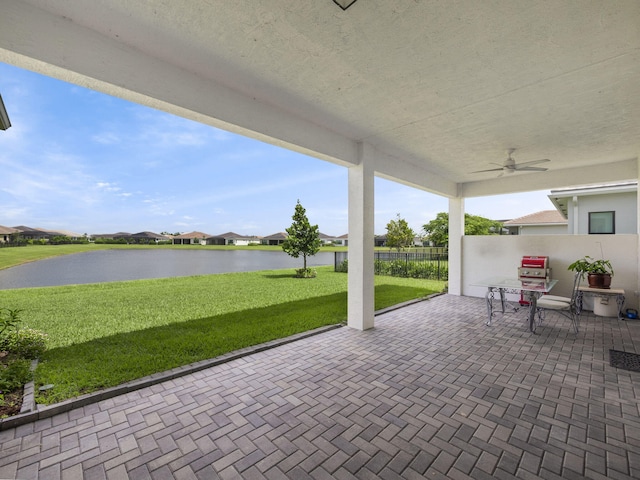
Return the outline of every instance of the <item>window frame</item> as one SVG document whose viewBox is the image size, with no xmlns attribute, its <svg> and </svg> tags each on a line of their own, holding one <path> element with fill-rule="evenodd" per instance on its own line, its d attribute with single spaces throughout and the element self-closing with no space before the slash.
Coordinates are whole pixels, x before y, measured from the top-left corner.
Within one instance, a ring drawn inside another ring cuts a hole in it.
<svg viewBox="0 0 640 480">
<path fill-rule="evenodd" d="M 615 211 L 598 211 L 596 212 L 588 212 L 588 234 L 615 234 Z M 604 222 L 602 221 L 610 222 L 611 227 L 611 231 L 593 231 L 593 224 Z M 599 219 L 594 217 L 599 215 L 601 218 Z M 605 217 L 606 214 L 609 217 Z"/>
</svg>

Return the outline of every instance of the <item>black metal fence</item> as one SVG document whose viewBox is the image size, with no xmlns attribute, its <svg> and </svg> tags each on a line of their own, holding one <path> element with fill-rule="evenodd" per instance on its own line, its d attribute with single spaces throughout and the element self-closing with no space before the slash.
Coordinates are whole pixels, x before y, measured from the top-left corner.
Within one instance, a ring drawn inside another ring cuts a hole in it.
<svg viewBox="0 0 640 480">
<path fill-rule="evenodd" d="M 421 278 L 448 281 L 448 253 L 415 252 L 374 251 L 374 271 L 376 275 L 384 275 L 402 277 Z M 348 272 L 348 252 L 335 252 L 334 265 L 335 272 Z"/>
</svg>

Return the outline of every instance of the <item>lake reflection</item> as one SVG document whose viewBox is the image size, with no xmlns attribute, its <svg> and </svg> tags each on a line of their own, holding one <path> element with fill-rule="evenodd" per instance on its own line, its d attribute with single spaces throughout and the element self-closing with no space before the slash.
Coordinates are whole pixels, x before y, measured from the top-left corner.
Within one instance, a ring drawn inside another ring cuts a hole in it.
<svg viewBox="0 0 640 480">
<path fill-rule="evenodd" d="M 97 283 L 129 280 L 198 275 L 291 268 L 302 268 L 303 262 L 302 258 L 295 259 L 282 251 L 242 250 L 194 250 L 190 249 L 134 250 L 119 249 L 115 250 L 103 250 L 62 256 L 38 261 L 6 269 L 0 271 L 0 289 L 24 288 L 76 284 Z M 321 252 L 307 259 L 308 266 L 333 265 L 334 252 Z"/>
</svg>

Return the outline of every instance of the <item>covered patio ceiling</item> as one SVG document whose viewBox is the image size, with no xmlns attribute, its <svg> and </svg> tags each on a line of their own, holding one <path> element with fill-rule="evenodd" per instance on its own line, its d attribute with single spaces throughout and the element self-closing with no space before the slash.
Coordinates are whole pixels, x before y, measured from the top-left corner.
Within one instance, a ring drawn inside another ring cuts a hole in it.
<svg viewBox="0 0 640 480">
<path fill-rule="evenodd" d="M 418 0 L 358 0 L 345 11 L 332 0 L 145 1 L 115 0 L 4 0 L 0 20 L 0 60 L 347 166 L 358 164 L 358 145 L 367 144 L 376 151 L 375 174 L 449 197 L 468 197 L 637 178 L 640 145 L 640 3 L 636 0 L 587 1 L 497 0 L 422 1 Z M 512 147 L 517 163 L 549 158 L 546 172 L 472 172 L 500 167 Z"/>
</svg>

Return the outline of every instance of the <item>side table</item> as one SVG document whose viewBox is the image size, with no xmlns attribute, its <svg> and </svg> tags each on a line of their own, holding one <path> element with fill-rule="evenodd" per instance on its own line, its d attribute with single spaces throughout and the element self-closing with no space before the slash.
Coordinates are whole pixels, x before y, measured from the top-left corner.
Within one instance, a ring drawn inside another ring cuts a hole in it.
<svg viewBox="0 0 640 480">
<path fill-rule="evenodd" d="M 586 294 L 597 297 L 604 296 L 608 297 L 615 296 L 618 308 L 618 320 L 623 320 L 624 318 L 622 311 L 625 300 L 625 293 L 624 289 L 616 289 L 612 288 L 606 289 L 598 288 L 594 288 L 586 286 L 579 286 L 576 299 L 576 303 L 578 315 L 580 315 L 583 307 L 583 295 Z"/>
</svg>

